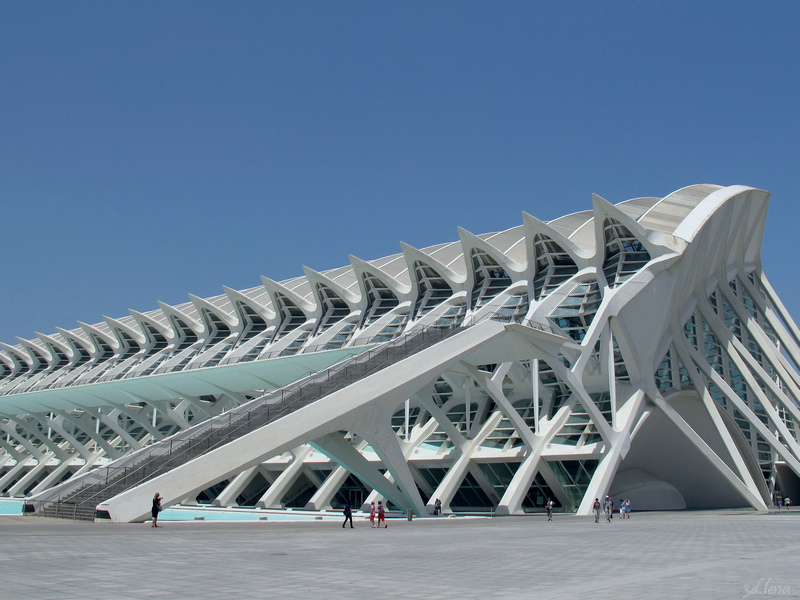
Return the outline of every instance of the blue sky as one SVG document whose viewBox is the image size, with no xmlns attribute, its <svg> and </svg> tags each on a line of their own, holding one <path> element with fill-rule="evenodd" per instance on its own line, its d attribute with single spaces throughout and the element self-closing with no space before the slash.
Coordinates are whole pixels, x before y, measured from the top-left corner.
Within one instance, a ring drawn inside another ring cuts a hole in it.
<svg viewBox="0 0 800 600">
<path fill-rule="evenodd" d="M 5 2 L 0 5 L 0 194 L 3 243 L 0 342 L 88 322 L 156 308 L 156 301 L 183 303 L 189 292 L 203 296 L 259 285 L 259 274 L 278 280 L 301 275 L 301 264 L 321 271 L 346 264 L 348 252 L 367 260 L 399 252 L 399 240 L 421 247 L 457 238 L 457 225 L 479 234 L 519 225 L 522 210 L 546 220 L 590 207 L 593 191 L 613 202 L 640 196 L 662 196 L 691 183 L 746 184 L 773 192 L 762 259 L 766 273 L 796 319 L 800 314 L 800 288 L 796 279 L 800 126 L 798 3 L 786 2 L 208 2 Z"/>
</svg>

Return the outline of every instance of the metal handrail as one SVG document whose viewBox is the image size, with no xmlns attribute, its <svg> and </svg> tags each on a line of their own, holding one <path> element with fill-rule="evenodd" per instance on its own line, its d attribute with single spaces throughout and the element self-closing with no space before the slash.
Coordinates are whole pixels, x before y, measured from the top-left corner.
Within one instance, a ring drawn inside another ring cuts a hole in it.
<svg viewBox="0 0 800 600">
<path fill-rule="evenodd" d="M 106 466 L 94 470 L 71 485 L 53 487 L 52 494 L 41 495 L 28 502 L 43 507 L 57 494 L 57 504 L 68 502 L 89 488 L 102 484 L 104 488 L 81 500 L 81 506 L 102 495 L 108 484 L 125 480 L 136 473 L 135 483 L 126 489 L 136 485 L 180 464 L 205 442 L 206 446 L 194 455 L 203 454 L 231 440 L 268 423 L 387 366 L 425 346 L 413 341 L 433 337 L 438 341 L 474 324 L 470 323 L 454 328 L 429 327 L 417 329 L 368 350 L 319 372 L 248 402 L 234 409 L 132 453 Z M 385 355 L 383 360 L 369 368 L 368 363 L 381 354 Z M 332 386 L 322 386 L 330 382 L 332 377 L 336 378 Z M 212 443 L 215 432 L 223 434 Z"/>
</svg>

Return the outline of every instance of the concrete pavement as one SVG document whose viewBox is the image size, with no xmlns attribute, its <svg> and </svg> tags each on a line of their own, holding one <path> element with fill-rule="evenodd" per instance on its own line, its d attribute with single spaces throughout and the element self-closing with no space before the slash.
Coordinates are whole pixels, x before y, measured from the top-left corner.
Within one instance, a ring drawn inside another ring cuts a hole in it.
<svg viewBox="0 0 800 600">
<path fill-rule="evenodd" d="M 366 521 L 356 518 L 356 529 L 342 529 L 338 523 L 223 522 L 164 523 L 158 530 L 146 524 L 80 523 L 19 516 L 0 517 L 0 598 L 9 599 L 93 600 L 159 598 L 300 598 L 351 599 L 422 598 L 440 600 L 461 598 L 662 599 L 800 598 L 800 512 L 762 514 L 751 511 L 634 513 L 630 521 L 594 524 L 593 518 L 558 515 L 549 524 L 543 516 L 469 519 L 390 520 L 388 530 L 373 530 Z"/>
</svg>

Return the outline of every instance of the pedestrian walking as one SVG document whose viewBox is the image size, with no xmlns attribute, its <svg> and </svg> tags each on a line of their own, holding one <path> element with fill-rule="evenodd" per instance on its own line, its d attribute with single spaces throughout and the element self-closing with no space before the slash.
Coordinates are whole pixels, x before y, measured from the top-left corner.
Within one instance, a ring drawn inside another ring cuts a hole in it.
<svg viewBox="0 0 800 600">
<path fill-rule="evenodd" d="M 625 500 L 621 498 L 620 500 L 619 507 L 619 512 L 620 520 L 626 519 L 625 518 L 626 507 Z"/>
<path fill-rule="evenodd" d="M 441 500 L 437 498 L 435 501 L 434 508 L 434 515 L 437 516 L 441 514 L 442 509 L 442 505 Z"/>
<path fill-rule="evenodd" d="M 787 510 L 788 511 L 790 510 L 791 504 L 792 503 L 791 498 L 787 497 L 785 498 L 785 502 Z"/>
<path fill-rule="evenodd" d="M 592 506 L 595 517 L 595 523 L 599 523 L 600 514 L 601 510 L 601 504 L 599 500 L 599 498 L 595 498 L 595 500 Z"/>
<path fill-rule="evenodd" d="M 545 505 L 547 511 L 548 521 L 552 521 L 552 519 L 554 504 L 553 500 L 549 497 Z"/>
<path fill-rule="evenodd" d="M 152 514 L 152 527 L 158 527 L 157 523 L 158 519 L 159 513 L 162 509 L 161 503 L 162 501 L 160 494 L 157 492 L 154 496 L 152 503 L 151 516 Z"/>
<path fill-rule="evenodd" d="M 385 520 L 385 510 L 382 501 L 378 500 L 378 528 L 382 522 L 384 524 L 384 528 L 388 528 L 388 525 Z"/>
<path fill-rule="evenodd" d="M 613 507 L 613 501 L 610 496 L 606 496 L 604 503 L 604 507 L 606 518 L 608 523 L 610 523 L 612 517 Z"/>
<path fill-rule="evenodd" d="M 352 513 L 352 509 L 350 501 L 348 500 L 345 505 L 343 513 L 345 514 L 345 518 L 342 526 L 344 529 L 349 519 L 350 524 L 350 528 L 353 528 Z"/>
<path fill-rule="evenodd" d="M 370 513 L 370 520 L 372 528 L 376 527 L 375 517 L 376 519 L 376 511 L 375 502 L 373 501 L 371 502 Z"/>
<path fill-rule="evenodd" d="M 631 506 L 631 502 L 629 498 L 626 498 L 625 503 L 625 518 L 628 519 L 630 518 Z"/>
</svg>

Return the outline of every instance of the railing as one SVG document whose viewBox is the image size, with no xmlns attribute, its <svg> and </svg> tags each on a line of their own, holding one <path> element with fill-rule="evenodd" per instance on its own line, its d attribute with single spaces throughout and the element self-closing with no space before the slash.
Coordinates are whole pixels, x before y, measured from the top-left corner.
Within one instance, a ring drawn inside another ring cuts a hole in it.
<svg viewBox="0 0 800 600">
<path fill-rule="evenodd" d="M 50 515 L 49 505 L 55 504 L 55 514 L 69 514 L 71 505 L 75 515 L 94 516 L 94 505 L 119 494 L 246 434 L 378 371 L 471 326 L 471 324 L 454 328 L 430 327 L 416 330 L 368 350 L 299 381 L 255 399 L 236 408 L 134 452 L 106 466 L 96 469 L 74 481 L 70 480 L 28 501 L 37 513 Z"/>
</svg>

